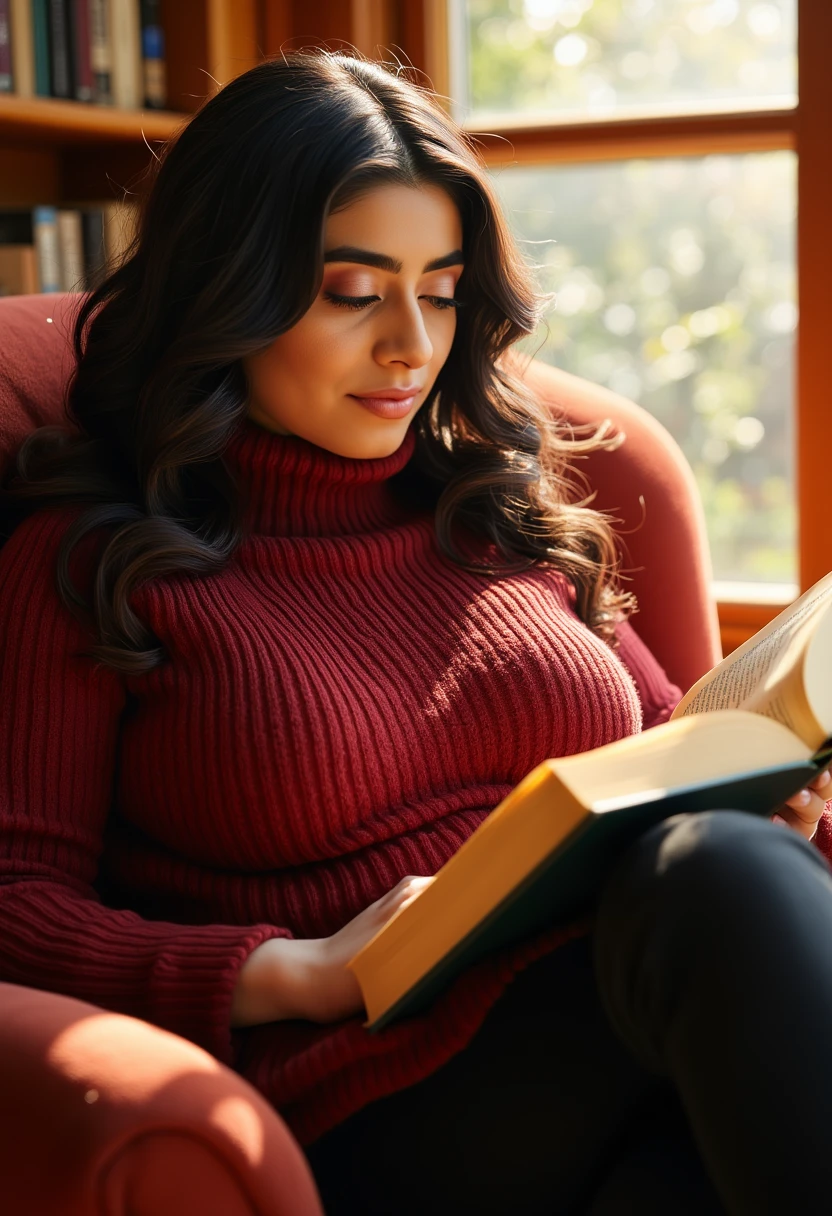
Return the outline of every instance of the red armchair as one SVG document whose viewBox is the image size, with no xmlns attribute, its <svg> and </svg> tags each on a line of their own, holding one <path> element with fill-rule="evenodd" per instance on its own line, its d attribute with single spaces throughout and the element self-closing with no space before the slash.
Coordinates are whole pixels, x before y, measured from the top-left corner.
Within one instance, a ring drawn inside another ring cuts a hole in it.
<svg viewBox="0 0 832 1216">
<path fill-rule="evenodd" d="M 319 1216 L 322 1210 L 305 1158 L 280 1117 L 247 1083 L 196 1046 L 148 1024 L 58 995 L 0 982 L 0 1188 L 3 1210 L 13 1216 L 274 1216 Z M 710 566 L 701 510 L 690 470 L 676 444 L 645 411 L 612 393 L 539 362 L 532 362 L 523 375 L 541 399 L 575 423 L 611 418 L 628 439 L 615 453 L 595 453 L 580 466 L 597 492 L 596 506 L 613 511 L 624 544 L 625 564 L 641 608 L 632 623 L 675 682 L 686 688 L 720 658 L 716 613 L 709 589 Z M 62 396 L 71 365 L 69 340 L 75 296 L 57 294 L 0 299 L 0 472 L 24 435 L 37 426 L 64 420 Z"/>
</svg>

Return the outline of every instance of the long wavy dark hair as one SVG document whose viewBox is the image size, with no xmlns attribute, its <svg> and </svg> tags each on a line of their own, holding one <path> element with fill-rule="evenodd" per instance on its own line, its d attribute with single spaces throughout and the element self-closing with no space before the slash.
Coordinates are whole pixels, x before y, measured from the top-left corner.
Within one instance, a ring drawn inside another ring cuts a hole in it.
<svg viewBox="0 0 832 1216">
<path fill-rule="evenodd" d="M 475 143 L 447 116 L 433 93 L 417 82 L 413 69 L 373 62 L 354 54 L 314 49 L 284 54 L 245 72 L 205 103 L 152 164 L 133 241 L 117 267 L 80 300 L 72 334 L 76 363 L 64 401 L 71 427 L 42 427 L 24 440 L 2 491 L 5 505 L 17 520 L 41 507 L 81 505 L 63 538 L 55 575 L 65 605 L 90 625 L 96 640 L 87 653 L 97 662 L 131 675 L 148 671 L 166 658 L 162 645 L 129 605 L 138 584 L 175 574 L 208 575 L 223 568 L 243 538 L 244 494 L 223 459 L 224 448 L 246 414 L 248 389 L 240 360 L 265 347 L 300 319 L 318 295 L 322 274 L 325 218 L 379 183 L 441 185 L 456 202 L 463 222 L 465 268 L 457 292 L 462 301 L 453 348 L 415 422 L 416 448 L 409 465 L 393 479 L 403 500 L 434 507 L 438 545 L 446 556 L 466 569 L 502 575 L 545 563 L 562 571 L 575 586 L 577 613 L 598 635 L 613 643 L 616 621 L 634 606 L 617 582 L 617 551 L 609 520 L 575 498 L 572 457 L 615 442 L 604 430 L 578 438 L 539 406 L 502 354 L 537 327 L 544 301 L 509 231 Z M 104 528 L 88 594 L 81 594 L 69 575 L 70 554 L 80 541 Z M 497 566 L 472 562 L 451 538 L 455 521 L 492 541 L 506 560 Z"/>
</svg>

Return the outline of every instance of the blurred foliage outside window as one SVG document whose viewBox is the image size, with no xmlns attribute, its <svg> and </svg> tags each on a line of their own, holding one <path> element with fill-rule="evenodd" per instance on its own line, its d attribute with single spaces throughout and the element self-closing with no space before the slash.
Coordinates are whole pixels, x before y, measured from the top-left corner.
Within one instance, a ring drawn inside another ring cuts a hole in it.
<svg viewBox="0 0 832 1216">
<path fill-rule="evenodd" d="M 465 113 L 527 113 L 597 117 L 633 107 L 691 111 L 720 102 L 746 105 L 753 99 L 772 107 L 796 104 L 796 0 L 451 0 L 464 6 L 468 42 L 457 51 L 467 62 L 465 97 L 458 100 Z"/>
<path fill-rule="evenodd" d="M 639 402 L 664 424 L 679 442 L 693 468 L 703 500 L 717 581 L 794 584 L 797 576 L 793 425 L 794 335 L 797 321 L 795 271 L 796 157 L 788 150 L 763 153 L 505 168 L 493 175 L 509 218 L 543 291 L 555 293 L 538 333 L 521 343 L 521 349 Z M 729 0 L 467 0 L 469 99 L 455 95 L 463 111 L 526 110 L 543 106 L 554 118 L 559 106 L 592 117 L 602 95 L 609 107 L 612 91 L 624 102 L 664 100 L 673 109 L 678 98 L 738 98 L 741 87 L 759 97 L 767 84 L 782 99 L 794 88 L 794 4 Z M 588 51 L 569 64 L 552 53 L 571 34 L 584 40 Z M 633 64 L 652 64 L 640 94 Z M 767 78 L 751 69 L 763 63 Z"/>
</svg>

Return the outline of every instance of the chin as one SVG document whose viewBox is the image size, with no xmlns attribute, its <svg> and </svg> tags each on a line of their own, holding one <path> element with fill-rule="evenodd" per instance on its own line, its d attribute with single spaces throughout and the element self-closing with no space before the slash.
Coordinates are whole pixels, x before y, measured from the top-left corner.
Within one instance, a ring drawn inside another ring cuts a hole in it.
<svg viewBox="0 0 832 1216">
<path fill-rule="evenodd" d="M 410 422 L 405 419 L 386 423 L 382 432 L 376 434 L 352 436 L 350 441 L 344 441 L 343 437 L 321 445 L 342 456 L 355 459 L 374 459 L 387 457 L 396 452 L 403 442 Z"/>
<path fill-rule="evenodd" d="M 401 419 L 387 420 L 376 417 L 360 409 L 359 415 L 364 414 L 365 418 L 351 416 L 336 429 L 329 428 L 317 438 L 311 441 L 345 458 L 360 459 L 375 459 L 388 457 L 400 448 L 415 416 L 416 410 Z"/>
</svg>

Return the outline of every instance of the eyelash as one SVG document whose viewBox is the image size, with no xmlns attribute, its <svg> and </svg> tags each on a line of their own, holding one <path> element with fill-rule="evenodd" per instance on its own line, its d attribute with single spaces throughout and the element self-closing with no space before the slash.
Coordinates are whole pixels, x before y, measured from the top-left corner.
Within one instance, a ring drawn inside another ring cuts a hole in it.
<svg viewBox="0 0 832 1216">
<path fill-rule="evenodd" d="M 325 292 L 324 297 L 335 305 L 353 310 L 361 309 L 381 298 L 376 296 L 354 297 L 339 295 L 332 292 Z M 424 296 L 440 310 L 451 308 L 457 309 L 463 306 L 463 302 L 454 298 L 437 296 Z"/>
</svg>

